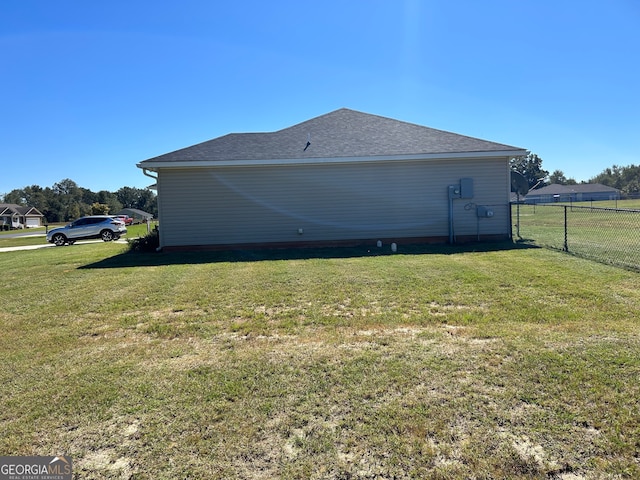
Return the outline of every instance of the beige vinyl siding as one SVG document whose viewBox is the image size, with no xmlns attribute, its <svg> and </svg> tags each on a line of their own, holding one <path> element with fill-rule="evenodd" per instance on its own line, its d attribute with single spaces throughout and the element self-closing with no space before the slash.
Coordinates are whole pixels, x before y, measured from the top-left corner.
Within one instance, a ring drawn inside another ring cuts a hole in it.
<svg viewBox="0 0 640 480">
<path fill-rule="evenodd" d="M 461 176 L 474 178 L 474 199 L 454 201 L 455 235 L 508 234 L 508 182 L 505 177 L 507 158 L 474 160 L 412 161 L 383 161 L 368 163 L 343 163 L 303 165 L 168 169 L 160 169 L 158 175 L 158 192 L 160 204 L 161 246 L 214 245 L 284 242 L 302 242 L 422 237 L 446 237 L 449 232 L 447 185 L 458 183 Z M 471 204 L 496 205 L 494 218 L 477 220 L 475 207 Z"/>
</svg>

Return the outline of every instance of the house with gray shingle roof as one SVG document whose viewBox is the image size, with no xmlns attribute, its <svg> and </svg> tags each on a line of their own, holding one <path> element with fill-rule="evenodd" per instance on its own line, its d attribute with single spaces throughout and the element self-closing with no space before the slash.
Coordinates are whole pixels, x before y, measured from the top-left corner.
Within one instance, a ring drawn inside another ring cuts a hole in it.
<svg viewBox="0 0 640 480">
<path fill-rule="evenodd" d="M 529 192 L 524 199 L 525 203 L 537 203 L 570 202 L 574 202 L 612 200 L 617 200 L 621 198 L 621 191 L 612 187 L 597 184 L 582 184 L 568 185 L 552 184 Z"/>
<path fill-rule="evenodd" d="M 524 149 L 347 109 L 341 109 L 275 132 L 257 133 L 233 133 L 140 162 L 137 166 L 157 182 L 161 248 L 169 249 L 200 247 L 227 248 L 242 246 L 290 246 L 392 242 L 456 241 L 509 238 L 510 158 L 528 154 Z"/>
<path fill-rule="evenodd" d="M 133 219 L 133 223 L 145 223 L 149 222 L 153 219 L 153 215 L 147 212 L 143 211 L 139 209 L 131 208 L 124 208 L 117 212 L 116 211 L 116 215 L 128 215 Z"/>
<path fill-rule="evenodd" d="M 22 206 L 15 204 L 0 204 L 0 229 L 29 228 L 42 226 L 44 215 L 35 208 L 27 206 Z"/>
</svg>

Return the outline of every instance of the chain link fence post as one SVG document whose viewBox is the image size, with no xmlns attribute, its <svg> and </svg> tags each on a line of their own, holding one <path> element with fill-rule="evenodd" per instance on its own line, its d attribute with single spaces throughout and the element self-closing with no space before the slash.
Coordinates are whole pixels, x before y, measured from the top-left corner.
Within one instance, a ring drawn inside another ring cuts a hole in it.
<svg viewBox="0 0 640 480">
<path fill-rule="evenodd" d="M 567 207 L 565 204 L 564 209 L 564 245 L 563 250 L 568 253 L 568 226 L 567 217 L 568 213 L 567 211 Z"/>
</svg>

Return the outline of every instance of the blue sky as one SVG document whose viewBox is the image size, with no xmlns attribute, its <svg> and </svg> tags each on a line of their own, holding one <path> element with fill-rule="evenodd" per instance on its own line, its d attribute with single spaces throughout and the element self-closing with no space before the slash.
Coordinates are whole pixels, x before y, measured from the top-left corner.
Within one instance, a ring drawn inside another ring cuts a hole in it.
<svg viewBox="0 0 640 480">
<path fill-rule="evenodd" d="M 589 179 L 612 165 L 640 164 L 640 3 L 636 0 L 351 0 L 245 1 L 183 0 L 176 2 L 137 0 L 98 2 L 83 0 L 3 0 L 0 4 L 0 167 L 0 194 L 34 184 L 46 187 L 68 177 L 89 190 L 116 190 L 124 186 L 143 188 L 153 182 L 134 165 L 142 160 L 232 132 L 274 131 L 344 107 L 525 148 L 541 156 L 545 170 L 560 170 L 579 181 Z"/>
</svg>

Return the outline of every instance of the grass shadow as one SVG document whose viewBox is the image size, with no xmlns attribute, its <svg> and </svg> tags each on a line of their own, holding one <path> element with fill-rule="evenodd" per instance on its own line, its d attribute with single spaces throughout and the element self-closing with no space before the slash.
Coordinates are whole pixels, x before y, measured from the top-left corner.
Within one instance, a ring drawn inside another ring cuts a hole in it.
<svg viewBox="0 0 640 480">
<path fill-rule="evenodd" d="M 186 264 L 198 264 L 228 262 L 247 262 L 293 260 L 354 258 L 396 255 L 427 255 L 431 254 L 450 255 L 467 253 L 539 248 L 535 245 L 528 242 L 516 242 L 507 241 L 492 243 L 479 243 L 456 245 L 419 244 L 413 245 L 400 245 L 395 253 L 391 251 L 388 245 L 381 248 L 369 246 L 337 247 L 270 249 L 215 251 L 156 253 L 139 253 L 127 252 L 79 267 L 81 269 L 95 269 L 162 266 Z"/>
</svg>

